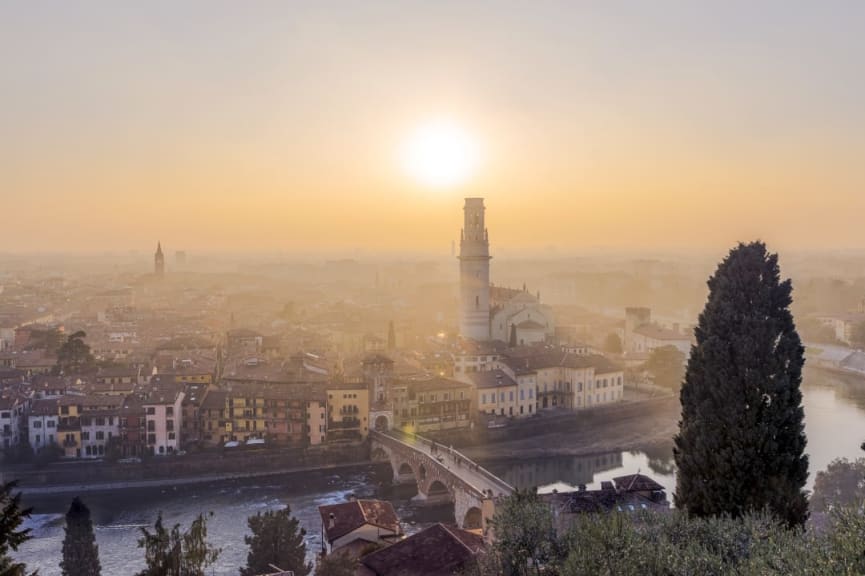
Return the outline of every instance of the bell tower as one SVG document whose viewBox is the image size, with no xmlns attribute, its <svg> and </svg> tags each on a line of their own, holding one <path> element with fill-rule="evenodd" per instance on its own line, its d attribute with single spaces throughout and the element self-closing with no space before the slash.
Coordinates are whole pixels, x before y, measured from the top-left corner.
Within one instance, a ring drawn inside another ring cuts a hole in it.
<svg viewBox="0 0 865 576">
<path fill-rule="evenodd" d="M 163 252 L 161 246 L 161 242 L 158 242 L 157 249 L 154 256 L 154 271 L 155 275 L 160 277 L 164 276 L 165 268 L 164 257 Z"/>
<path fill-rule="evenodd" d="M 491 258 L 489 251 L 488 233 L 485 224 L 485 208 L 483 198 L 466 198 L 464 208 L 464 225 L 461 235 L 459 260 L 460 264 L 460 333 L 463 337 L 481 341 L 490 340 L 490 303 L 489 262 Z"/>
</svg>

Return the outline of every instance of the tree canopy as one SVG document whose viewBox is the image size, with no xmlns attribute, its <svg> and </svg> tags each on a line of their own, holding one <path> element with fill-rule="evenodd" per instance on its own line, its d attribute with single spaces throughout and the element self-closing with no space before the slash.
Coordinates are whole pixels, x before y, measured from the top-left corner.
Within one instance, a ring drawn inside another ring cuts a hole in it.
<svg viewBox="0 0 865 576">
<path fill-rule="evenodd" d="M 677 347 L 669 345 L 656 348 L 652 350 L 643 367 L 651 376 L 655 385 L 670 389 L 676 391 L 680 390 L 685 373 L 685 356 Z"/>
<path fill-rule="evenodd" d="M 207 542 L 207 517 L 200 513 L 185 532 L 181 532 L 180 525 L 176 524 L 169 530 L 164 526 L 161 511 L 154 526 L 154 531 L 150 532 L 147 528 L 141 528 L 142 537 L 138 541 L 138 547 L 145 549 L 146 568 L 136 576 L 205 576 L 207 567 L 214 564 L 222 551 L 218 548 L 212 547 Z"/>
<path fill-rule="evenodd" d="M 792 287 L 789 280 L 781 281 L 777 255 L 768 253 L 763 243 L 755 242 L 734 247 L 709 280 L 709 296 L 696 328 L 696 344 L 692 350 L 680 395 L 682 412 L 674 453 L 678 469 L 675 505 L 697 516 L 729 514 L 735 517 L 766 508 L 790 525 L 800 525 L 807 519 L 807 499 L 803 490 L 808 474 L 801 390 L 804 351 L 790 311 Z"/>
<path fill-rule="evenodd" d="M 95 361 L 90 348 L 85 342 L 86 334 L 84 331 L 77 331 L 67 337 L 66 341 L 59 348 L 57 354 L 57 363 L 56 368 L 58 372 L 65 374 L 80 374 L 92 371 L 95 367 Z"/>
<path fill-rule="evenodd" d="M 282 510 L 268 511 L 249 517 L 247 522 L 252 534 L 243 538 L 249 547 L 246 566 L 240 570 L 241 576 L 255 576 L 269 572 L 271 566 L 276 566 L 285 571 L 291 571 L 297 576 L 306 576 L 312 571 L 312 565 L 306 562 L 305 530 L 301 528 L 297 519 L 291 515 L 290 506 Z"/>
</svg>

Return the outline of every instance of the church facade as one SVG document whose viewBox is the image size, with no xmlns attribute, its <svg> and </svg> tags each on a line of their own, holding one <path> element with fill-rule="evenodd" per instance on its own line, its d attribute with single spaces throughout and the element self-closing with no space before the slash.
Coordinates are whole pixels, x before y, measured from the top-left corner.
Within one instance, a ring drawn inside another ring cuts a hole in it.
<svg viewBox="0 0 865 576">
<path fill-rule="evenodd" d="M 540 294 L 532 295 L 524 287 L 522 290 L 490 286 L 490 257 L 488 232 L 485 226 L 485 207 L 483 198 L 466 198 L 464 208 L 464 226 L 461 234 L 459 259 L 460 263 L 460 300 L 459 321 L 460 335 L 465 338 L 480 341 L 496 340 L 521 345 L 546 342 L 554 335 L 555 326 L 552 310 L 540 302 Z"/>
</svg>

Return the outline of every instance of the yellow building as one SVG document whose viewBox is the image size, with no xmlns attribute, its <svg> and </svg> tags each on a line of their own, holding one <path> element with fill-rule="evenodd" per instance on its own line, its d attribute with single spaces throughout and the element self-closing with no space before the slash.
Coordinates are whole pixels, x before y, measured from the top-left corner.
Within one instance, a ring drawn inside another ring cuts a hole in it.
<svg viewBox="0 0 865 576">
<path fill-rule="evenodd" d="M 266 433 L 264 406 L 264 399 L 260 396 L 239 396 L 229 395 L 227 399 L 228 419 L 226 426 L 226 431 L 231 440 L 244 442 L 251 438 L 262 438 Z"/>
<path fill-rule="evenodd" d="M 57 436 L 56 440 L 58 444 L 64 451 L 64 458 L 81 458 L 81 432 L 80 417 L 81 407 L 79 403 L 82 398 L 74 396 L 65 396 L 58 401 L 58 419 Z"/>
<path fill-rule="evenodd" d="M 355 440 L 364 439 L 368 436 L 369 418 L 369 391 L 366 385 L 345 383 L 337 385 L 327 390 L 327 440 Z"/>
</svg>

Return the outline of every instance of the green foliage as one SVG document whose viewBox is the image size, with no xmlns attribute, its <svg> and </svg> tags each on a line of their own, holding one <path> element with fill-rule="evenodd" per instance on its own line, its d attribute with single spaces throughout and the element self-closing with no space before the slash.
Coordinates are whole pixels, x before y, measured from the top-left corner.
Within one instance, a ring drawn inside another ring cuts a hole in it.
<svg viewBox="0 0 865 576">
<path fill-rule="evenodd" d="M 865 500 L 865 457 L 852 462 L 846 459 L 836 459 L 829 464 L 826 470 L 818 472 L 816 476 L 813 493 L 810 499 L 810 505 L 813 512 L 828 512 L 841 507 L 854 507 Z"/>
<path fill-rule="evenodd" d="M 86 334 L 84 331 L 78 331 L 68 336 L 66 341 L 59 348 L 57 354 L 57 362 L 55 369 L 58 373 L 65 374 L 83 374 L 93 371 L 96 365 L 90 347 L 84 341 Z"/>
<path fill-rule="evenodd" d="M 765 508 L 789 525 L 802 525 L 807 517 L 807 500 L 803 489 L 808 473 L 800 383 L 804 352 L 789 309 L 792 300 L 790 280 L 781 281 L 777 255 L 768 253 L 763 243 L 741 244 L 731 251 L 708 282 L 709 296 L 695 332 L 697 342 L 691 353 L 681 394 L 682 414 L 674 451 L 678 470 L 675 500 L 677 507 L 697 516 L 730 514 L 735 517 Z"/>
<path fill-rule="evenodd" d="M 160 511 L 152 533 L 146 528 L 141 528 L 142 536 L 138 541 L 138 547 L 145 549 L 146 568 L 136 576 L 205 576 L 206 568 L 214 564 L 221 553 L 220 549 L 210 546 L 207 542 L 207 519 L 202 513 L 194 520 L 187 531 L 181 533 L 179 524 L 174 525 L 170 531 L 163 524 L 162 515 Z"/>
<path fill-rule="evenodd" d="M 20 529 L 21 524 L 32 513 L 32 509 L 21 507 L 21 493 L 12 494 L 17 484 L 13 481 L 0 485 L 0 576 L 24 576 L 26 569 L 25 564 L 13 562 L 9 553 L 17 550 L 20 545 L 30 539 L 30 529 Z"/>
<path fill-rule="evenodd" d="M 319 558 L 315 571 L 314 576 L 354 576 L 355 571 L 357 564 L 356 560 L 347 555 L 336 553 Z"/>
<path fill-rule="evenodd" d="M 616 333 L 612 332 L 607 335 L 605 339 L 603 348 L 606 353 L 613 354 L 621 354 L 623 351 L 623 346 L 621 338 Z"/>
<path fill-rule="evenodd" d="M 463 571 L 464 576 L 507 576 L 517 574 L 576 576 L 808 576 L 865 574 L 865 518 L 857 505 L 853 508 L 838 508 L 832 513 L 826 530 L 805 532 L 800 527 L 791 528 L 768 512 L 747 513 L 735 518 L 728 515 L 701 518 L 687 515 L 684 511 L 595 514 L 576 515 L 567 533 L 550 535 L 544 560 L 537 563 L 514 554 L 515 544 L 511 539 L 498 539 L 476 564 Z M 523 507 L 525 495 L 506 498 L 502 506 L 509 507 L 508 520 L 516 527 L 532 524 L 539 511 Z"/>
<path fill-rule="evenodd" d="M 651 374 L 654 384 L 677 391 L 681 389 L 682 382 L 685 375 L 685 356 L 679 349 L 674 346 L 663 346 L 652 350 L 649 357 L 642 367 Z"/>
<path fill-rule="evenodd" d="M 555 555 L 556 534 L 552 514 L 548 505 L 544 503 L 534 491 L 517 491 L 497 505 L 495 514 L 491 522 L 492 529 L 495 535 L 497 553 L 492 561 L 498 564 L 502 573 L 506 575 L 515 575 L 534 574 Z"/>
<path fill-rule="evenodd" d="M 305 563 L 306 547 L 304 540 L 306 531 L 300 527 L 297 518 L 291 516 L 290 506 L 282 510 L 262 512 L 248 518 L 247 522 L 252 534 L 244 537 L 245 542 L 250 548 L 247 558 L 247 566 L 239 571 L 242 576 L 255 576 L 268 573 L 271 566 L 276 566 L 285 571 L 293 571 L 296 576 L 306 576 L 312 571 L 312 564 Z"/>
<path fill-rule="evenodd" d="M 101 576 L 101 567 L 89 509 L 77 496 L 72 502 L 66 516 L 65 536 L 62 548 L 62 560 L 60 565 L 63 576 Z"/>
</svg>

